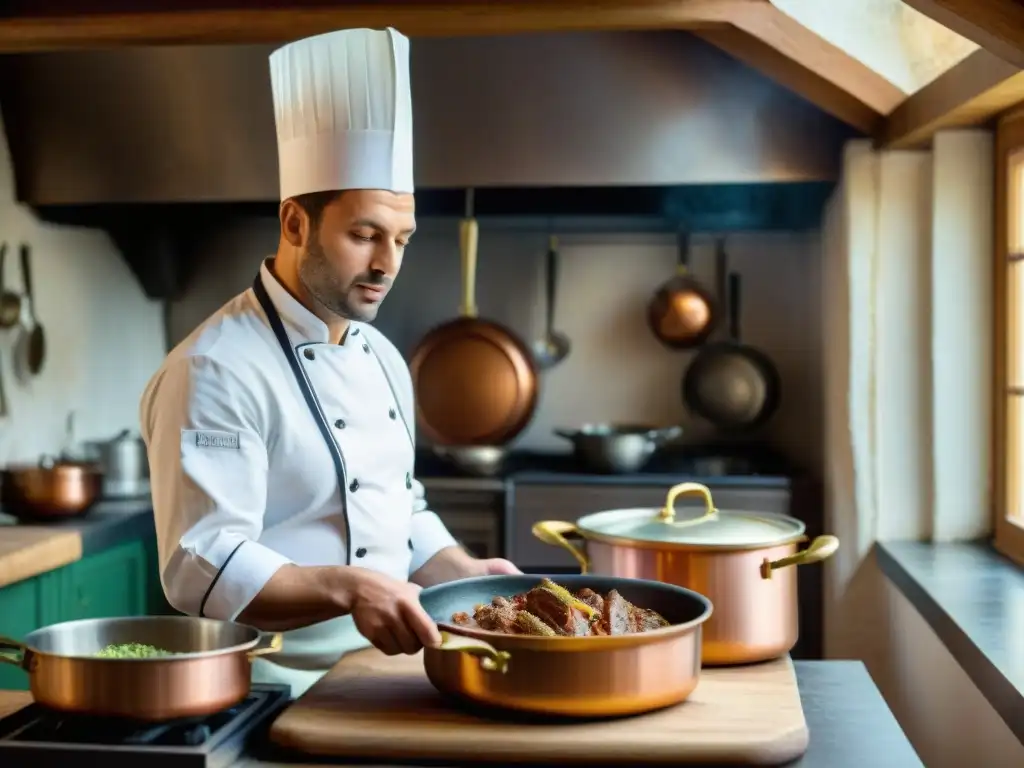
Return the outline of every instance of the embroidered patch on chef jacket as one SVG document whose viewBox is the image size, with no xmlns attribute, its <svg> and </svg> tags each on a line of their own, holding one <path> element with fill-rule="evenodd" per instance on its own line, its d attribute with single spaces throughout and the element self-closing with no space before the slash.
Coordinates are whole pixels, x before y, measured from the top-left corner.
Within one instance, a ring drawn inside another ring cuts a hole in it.
<svg viewBox="0 0 1024 768">
<path fill-rule="evenodd" d="M 239 434 L 225 431 L 194 431 L 196 447 L 205 448 L 233 449 L 238 450 L 240 447 Z"/>
</svg>

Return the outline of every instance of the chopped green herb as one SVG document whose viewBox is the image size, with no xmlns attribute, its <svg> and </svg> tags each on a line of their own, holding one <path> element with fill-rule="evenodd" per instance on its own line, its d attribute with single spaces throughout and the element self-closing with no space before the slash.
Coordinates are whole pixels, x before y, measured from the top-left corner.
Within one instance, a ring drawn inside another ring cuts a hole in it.
<svg viewBox="0 0 1024 768">
<path fill-rule="evenodd" d="M 95 654 L 99 658 L 153 658 L 173 655 L 171 652 L 157 648 L 153 646 L 139 643 L 125 643 L 123 644 L 115 644 L 109 645 Z"/>
</svg>

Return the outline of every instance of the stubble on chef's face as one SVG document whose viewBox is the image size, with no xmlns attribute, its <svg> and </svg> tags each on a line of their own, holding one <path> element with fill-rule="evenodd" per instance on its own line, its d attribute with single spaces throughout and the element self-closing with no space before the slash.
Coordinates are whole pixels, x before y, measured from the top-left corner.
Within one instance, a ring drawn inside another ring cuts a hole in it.
<svg viewBox="0 0 1024 768">
<path fill-rule="evenodd" d="M 414 195 L 377 190 L 352 190 L 342 192 L 324 208 L 315 227 L 310 227 L 299 263 L 298 276 L 306 292 L 326 310 L 345 319 L 372 322 L 400 269 L 405 249 L 415 229 Z"/>
</svg>

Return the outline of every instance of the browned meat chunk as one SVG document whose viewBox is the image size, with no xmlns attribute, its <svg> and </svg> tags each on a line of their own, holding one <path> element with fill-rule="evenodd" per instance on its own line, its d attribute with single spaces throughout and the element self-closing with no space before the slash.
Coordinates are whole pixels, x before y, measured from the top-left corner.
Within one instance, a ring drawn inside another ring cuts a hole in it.
<svg viewBox="0 0 1024 768">
<path fill-rule="evenodd" d="M 517 611 L 514 605 L 508 600 L 500 596 L 494 598 L 490 606 L 479 606 L 474 613 L 474 618 L 476 622 L 482 629 L 510 634 L 514 632 Z"/>
<path fill-rule="evenodd" d="M 586 636 L 590 634 L 590 621 L 570 603 L 564 600 L 562 596 L 551 590 L 543 587 L 539 587 L 529 591 L 526 595 L 526 609 L 554 630 L 556 634 L 563 636 Z"/>
<path fill-rule="evenodd" d="M 601 622 L 608 635 L 619 635 L 628 634 L 631 630 L 630 604 L 615 590 L 611 590 L 605 598 Z"/>
<path fill-rule="evenodd" d="M 595 610 L 599 614 L 603 613 L 604 603 L 604 598 L 599 594 L 587 588 L 584 588 L 577 592 L 576 597 L 582 602 Z"/>
<path fill-rule="evenodd" d="M 631 611 L 633 631 L 639 633 L 646 632 L 662 628 L 668 626 L 670 623 L 659 614 L 652 610 L 640 608 L 631 604 Z"/>
<path fill-rule="evenodd" d="M 470 616 L 467 612 L 458 612 L 452 615 L 452 620 L 453 624 L 465 626 L 470 624 L 472 622 L 472 618 Z"/>
</svg>

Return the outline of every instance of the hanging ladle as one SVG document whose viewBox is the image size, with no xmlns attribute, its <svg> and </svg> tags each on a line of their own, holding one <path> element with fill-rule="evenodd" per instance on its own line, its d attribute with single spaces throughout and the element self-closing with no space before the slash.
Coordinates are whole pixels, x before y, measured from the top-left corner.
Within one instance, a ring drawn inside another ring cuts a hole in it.
<svg viewBox="0 0 1024 768">
<path fill-rule="evenodd" d="M 558 245 L 556 236 L 550 236 L 546 261 L 546 285 L 547 299 L 545 335 L 533 343 L 532 350 L 535 361 L 539 369 L 544 370 L 552 368 L 567 357 L 571 349 L 571 343 L 567 335 L 554 329 L 555 306 L 557 289 L 557 277 Z"/>
</svg>

